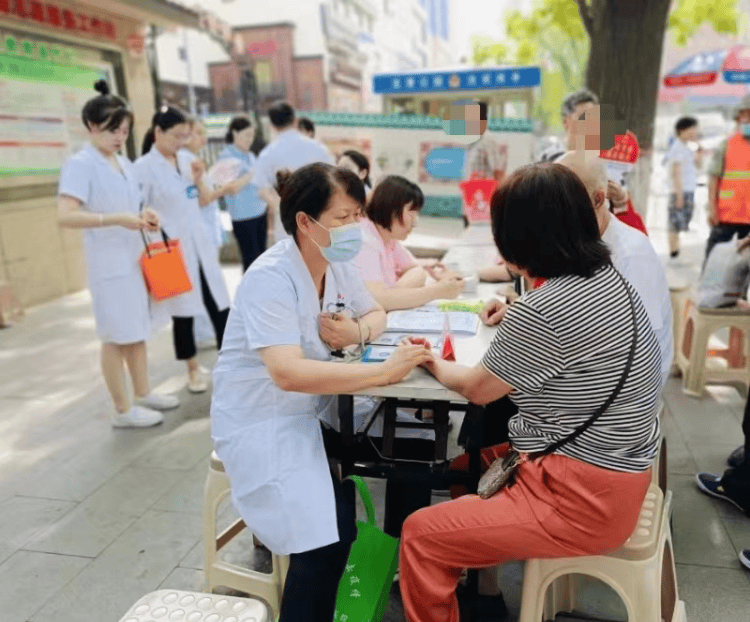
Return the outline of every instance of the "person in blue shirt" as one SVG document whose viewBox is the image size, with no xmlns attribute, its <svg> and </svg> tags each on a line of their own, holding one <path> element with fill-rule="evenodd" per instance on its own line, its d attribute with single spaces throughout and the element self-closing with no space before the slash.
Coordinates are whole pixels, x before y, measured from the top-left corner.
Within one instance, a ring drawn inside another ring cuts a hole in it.
<svg viewBox="0 0 750 622">
<path fill-rule="evenodd" d="M 254 260 L 266 250 L 268 222 L 267 217 L 267 204 L 260 196 L 257 186 L 250 182 L 242 187 L 238 193 L 226 195 L 225 200 L 232 220 L 233 230 L 241 252 L 243 264 L 243 270 L 247 270 Z M 226 136 L 227 147 L 219 154 L 219 159 L 234 158 L 241 162 L 239 176 L 244 176 L 253 170 L 256 158 L 250 149 L 255 137 L 255 129 L 246 116 L 235 116 L 230 123 Z"/>
</svg>

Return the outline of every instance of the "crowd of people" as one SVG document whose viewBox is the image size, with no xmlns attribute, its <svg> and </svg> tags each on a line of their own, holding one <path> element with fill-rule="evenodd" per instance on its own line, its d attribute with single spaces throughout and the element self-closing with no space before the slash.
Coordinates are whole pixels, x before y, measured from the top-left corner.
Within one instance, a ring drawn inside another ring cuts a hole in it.
<svg viewBox="0 0 750 622">
<path fill-rule="evenodd" d="M 525 279 L 530 289 L 512 304 L 491 300 L 480 315 L 485 324 L 499 327 L 480 363 L 473 368 L 440 359 L 426 339 L 406 339 L 385 362 L 339 364 L 343 352 L 372 343 L 386 328 L 386 312 L 419 307 L 434 300 L 459 297 L 466 279 L 437 262 L 420 262 L 403 246 L 425 201 L 417 184 L 393 174 L 372 184 L 367 157 L 349 149 L 335 158 L 314 136 L 315 126 L 281 101 L 267 111 L 275 137 L 256 157 L 250 150 L 257 130 L 245 115 L 231 120 L 219 159 L 237 162 L 233 181 L 216 186 L 200 157 L 207 135 L 202 122 L 169 105 L 156 112 L 135 164 L 120 155 L 134 123 L 129 107 L 102 82 L 81 113 L 90 143 L 64 165 L 59 188 L 60 225 L 83 229 L 89 280 L 101 350 L 102 372 L 114 405 L 114 427 L 145 427 L 162 422 L 162 412 L 179 406 L 176 396 L 153 394 L 148 383 L 146 343 L 153 331 L 171 319 L 175 358 L 186 362 L 189 391 L 208 391 L 207 373 L 197 359 L 196 321 L 210 322 L 219 351 L 214 371 L 210 431 L 231 483 L 233 504 L 254 534 L 272 552 L 291 556 L 281 607 L 281 622 L 332 620 L 337 591 L 356 532 L 353 500 L 334 465 L 340 450 L 336 396 L 397 383 L 419 366 L 471 403 L 505 413 L 497 443 L 488 443 L 482 457 L 485 468 L 512 448 L 523 455 L 512 485 L 487 500 L 457 492 L 451 500 L 431 507 L 429 487 L 387 483 L 386 532 L 400 538 L 399 583 L 408 621 L 458 620 L 457 586 L 464 568 L 489 568 L 510 559 L 597 554 L 618 548 L 632 532 L 648 487 L 660 437 L 658 404 L 672 364 L 672 313 L 665 271 L 624 188 L 608 179 L 607 170 L 585 140 L 599 103 L 590 91 L 576 92 L 562 103 L 568 148 L 518 170 L 505 179 L 491 199 L 492 232 L 501 259 L 483 273 L 487 280 Z M 739 132 L 729 140 L 712 192 L 713 241 L 750 227 L 737 219 L 745 187 L 737 182 L 750 142 L 750 101 L 738 116 Z M 160 231 L 180 243 L 191 290 L 159 302 L 149 297 L 139 262 L 146 241 Z M 695 138 L 696 123 L 680 120 L 675 144 L 668 154 L 673 185 L 669 219 L 673 254 L 691 215 L 695 159 L 685 143 Z M 227 291 L 217 256 L 223 237 L 217 200 L 225 200 L 242 258 L 244 275 L 233 297 Z M 737 453 L 730 475 L 698 477 L 706 493 L 731 499 L 750 481 L 749 440 Z M 434 436 L 398 439 L 417 453 L 431 452 Z M 355 420 L 378 405 L 373 399 L 357 398 Z M 135 401 L 131 403 L 124 380 L 125 367 L 131 377 Z M 750 401 L 744 429 L 750 439 Z M 269 224 L 276 242 L 268 246 Z"/>
</svg>

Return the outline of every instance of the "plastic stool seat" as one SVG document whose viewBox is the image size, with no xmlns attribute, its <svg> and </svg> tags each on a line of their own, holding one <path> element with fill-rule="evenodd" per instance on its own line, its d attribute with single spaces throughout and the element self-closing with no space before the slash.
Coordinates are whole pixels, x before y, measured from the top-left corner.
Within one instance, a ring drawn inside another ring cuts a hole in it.
<svg viewBox="0 0 750 622">
<path fill-rule="evenodd" d="M 218 536 L 216 532 L 217 512 L 220 502 L 231 492 L 230 483 L 223 464 L 215 452 L 212 452 L 209 462 L 208 473 L 204 489 L 203 512 L 203 538 L 205 579 L 204 590 L 210 593 L 217 585 L 244 592 L 264 600 L 270 609 L 273 620 L 279 615 L 284 584 L 289 562 L 289 557 L 272 554 L 272 569 L 270 574 L 231 564 L 221 559 L 220 550 L 246 528 L 244 521 L 239 519 Z"/>
<path fill-rule="evenodd" d="M 675 361 L 683 376 L 683 392 L 690 395 L 700 397 L 706 384 L 717 383 L 732 384 L 737 386 L 747 395 L 750 378 L 750 352 L 748 348 L 748 332 L 750 332 L 750 311 L 735 308 L 725 309 L 698 308 L 693 301 L 688 299 L 684 304 L 684 310 L 680 327 L 679 338 L 675 343 Z M 715 350 L 709 349 L 709 341 L 713 333 L 723 328 L 729 328 L 729 343 L 727 349 Z M 717 365 L 717 359 L 724 359 Z"/>
<path fill-rule="evenodd" d="M 160 590 L 148 594 L 139 599 L 121 619 L 120 622 L 151 622 L 158 620 L 188 622 L 269 622 L 267 605 L 255 599 L 173 590 Z"/>
<path fill-rule="evenodd" d="M 611 587 L 624 602 L 630 622 L 686 622 L 684 604 L 679 600 L 669 524 L 672 494 L 670 490 L 664 495 L 659 487 L 652 484 L 643 501 L 636 526 L 631 536 L 621 548 L 607 555 L 546 559 L 531 559 L 526 562 L 521 610 L 519 622 L 534 622 L 553 620 L 558 612 L 575 610 L 577 603 L 577 575 L 585 575 L 598 579 Z"/>
</svg>

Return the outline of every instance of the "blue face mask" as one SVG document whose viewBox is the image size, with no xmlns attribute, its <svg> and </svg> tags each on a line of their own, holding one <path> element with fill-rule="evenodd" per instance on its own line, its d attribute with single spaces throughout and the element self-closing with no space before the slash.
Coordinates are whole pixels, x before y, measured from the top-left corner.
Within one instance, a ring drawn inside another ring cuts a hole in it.
<svg viewBox="0 0 750 622">
<path fill-rule="evenodd" d="M 363 241 L 362 231 L 360 226 L 357 222 L 329 229 L 322 225 L 314 219 L 311 220 L 328 231 L 330 235 L 330 246 L 326 247 L 322 247 L 312 240 L 319 247 L 324 258 L 333 263 L 350 261 L 357 256 L 361 249 Z"/>
<path fill-rule="evenodd" d="M 742 123 L 744 124 L 740 124 L 740 132 L 741 132 L 743 136 L 750 138 L 750 123 Z"/>
</svg>

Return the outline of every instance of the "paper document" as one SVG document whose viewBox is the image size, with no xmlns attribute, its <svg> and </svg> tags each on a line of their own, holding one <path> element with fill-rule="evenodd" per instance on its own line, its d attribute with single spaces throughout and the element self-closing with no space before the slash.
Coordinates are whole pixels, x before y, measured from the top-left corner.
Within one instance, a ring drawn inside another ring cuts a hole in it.
<svg viewBox="0 0 750 622">
<path fill-rule="evenodd" d="M 475 335 L 478 330 L 480 321 L 477 314 L 465 312 L 442 312 L 432 308 L 420 308 L 420 309 L 390 312 L 387 317 L 387 325 L 386 332 L 415 333 L 431 333 L 442 334 L 445 326 L 445 317 L 448 317 L 449 326 L 452 333 L 462 335 Z"/>
</svg>

